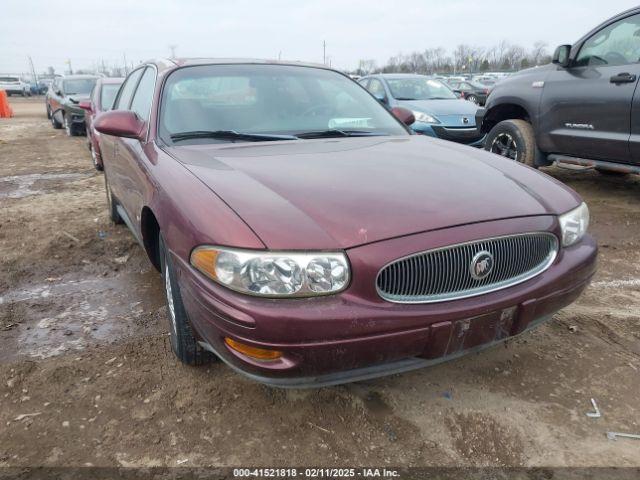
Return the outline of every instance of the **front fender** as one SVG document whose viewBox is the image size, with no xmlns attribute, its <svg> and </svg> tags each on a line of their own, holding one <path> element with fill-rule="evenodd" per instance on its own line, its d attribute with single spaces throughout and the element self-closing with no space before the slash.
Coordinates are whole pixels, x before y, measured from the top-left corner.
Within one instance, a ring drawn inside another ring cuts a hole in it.
<svg viewBox="0 0 640 480">
<path fill-rule="evenodd" d="M 168 248 L 173 253 L 188 263 L 191 252 L 196 246 L 205 244 L 232 245 L 240 248 L 263 249 L 266 247 L 250 228 L 216 193 L 211 190 L 181 163 L 156 145 L 147 145 L 149 163 L 144 188 L 144 196 L 145 206 L 151 210 L 155 216 Z"/>
</svg>

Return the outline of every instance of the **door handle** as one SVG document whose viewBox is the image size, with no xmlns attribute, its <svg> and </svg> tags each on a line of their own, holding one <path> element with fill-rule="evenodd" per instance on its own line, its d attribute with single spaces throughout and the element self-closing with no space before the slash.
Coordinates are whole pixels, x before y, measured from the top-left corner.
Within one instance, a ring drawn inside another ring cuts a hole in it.
<svg viewBox="0 0 640 480">
<path fill-rule="evenodd" d="M 623 72 L 625 73 L 620 73 L 611 77 L 610 79 L 610 83 L 618 84 L 623 83 L 631 83 L 635 82 L 637 78 L 635 74 L 631 74 L 627 72 Z"/>
</svg>

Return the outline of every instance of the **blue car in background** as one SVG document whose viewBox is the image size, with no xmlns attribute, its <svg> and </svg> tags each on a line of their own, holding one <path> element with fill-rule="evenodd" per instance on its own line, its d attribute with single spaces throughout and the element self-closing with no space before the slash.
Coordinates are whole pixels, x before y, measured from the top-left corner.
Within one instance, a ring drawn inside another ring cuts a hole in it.
<svg viewBox="0 0 640 480">
<path fill-rule="evenodd" d="M 359 82 L 379 100 L 390 108 L 397 107 L 403 107 L 412 111 L 417 121 L 410 127 L 417 133 L 427 135 L 472 146 L 481 147 L 484 137 L 476 126 L 475 117 L 478 106 L 470 102 L 458 98 L 449 86 L 439 80 L 432 79 L 424 75 L 410 74 L 377 74 L 361 78 Z"/>
</svg>

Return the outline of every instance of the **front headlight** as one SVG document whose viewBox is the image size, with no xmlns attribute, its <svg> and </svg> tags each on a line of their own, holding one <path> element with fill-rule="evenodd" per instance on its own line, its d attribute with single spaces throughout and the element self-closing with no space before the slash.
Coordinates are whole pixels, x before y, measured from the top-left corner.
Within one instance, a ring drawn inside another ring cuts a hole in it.
<svg viewBox="0 0 640 480">
<path fill-rule="evenodd" d="M 427 123 L 432 124 L 437 124 L 441 122 L 435 117 L 431 115 L 421 112 L 416 111 L 412 111 L 416 121 L 419 122 Z"/>
<path fill-rule="evenodd" d="M 193 250 L 190 261 L 193 266 L 213 280 L 235 291 L 247 294 L 270 297 L 300 297 L 333 294 L 346 289 L 350 279 L 349 265 L 345 254 L 340 252 L 333 253 L 321 252 L 285 252 L 242 250 L 223 247 L 201 246 Z"/>
<path fill-rule="evenodd" d="M 562 244 L 565 248 L 578 242 L 585 234 L 588 228 L 589 222 L 589 211 L 586 203 L 582 203 L 580 206 L 569 212 L 560 216 L 559 219 L 562 232 Z"/>
</svg>

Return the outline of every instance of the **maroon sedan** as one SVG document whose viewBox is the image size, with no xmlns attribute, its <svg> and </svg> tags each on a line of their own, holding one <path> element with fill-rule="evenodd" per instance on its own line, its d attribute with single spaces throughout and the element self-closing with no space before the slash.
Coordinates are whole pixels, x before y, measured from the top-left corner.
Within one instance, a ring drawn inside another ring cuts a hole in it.
<svg viewBox="0 0 640 480">
<path fill-rule="evenodd" d="M 100 134 L 94 128 L 93 121 L 98 114 L 111 109 L 115 98 L 120 86 L 123 82 L 125 78 L 99 78 L 94 87 L 89 101 L 80 103 L 79 106 L 85 110 L 85 120 L 87 139 L 87 145 L 91 153 L 93 163 L 96 170 L 103 171 L 103 162 L 98 140 Z"/>
<path fill-rule="evenodd" d="M 396 373 L 441 362 L 492 345 L 539 325 L 578 297 L 595 273 L 597 247 L 587 230 L 589 210 L 576 193 L 546 175 L 496 155 L 444 141 L 411 134 L 410 130 L 356 82 L 339 72 L 321 66 L 254 61 L 206 60 L 158 61 L 141 66 L 128 76 L 115 101 L 114 111 L 103 113 L 95 121 L 104 160 L 107 195 L 112 220 L 126 223 L 163 276 L 167 300 L 171 345 L 176 355 L 186 364 L 200 364 L 215 356 L 255 380 L 278 386 L 329 385 Z"/>
</svg>

